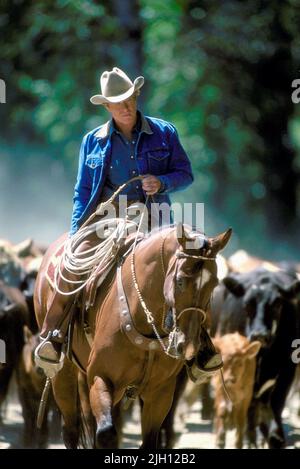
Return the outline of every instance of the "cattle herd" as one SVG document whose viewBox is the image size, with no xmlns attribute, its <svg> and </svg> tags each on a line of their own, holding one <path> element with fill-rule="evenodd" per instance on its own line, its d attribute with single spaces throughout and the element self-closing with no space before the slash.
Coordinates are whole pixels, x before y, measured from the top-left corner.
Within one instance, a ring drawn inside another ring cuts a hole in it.
<svg viewBox="0 0 300 469">
<path fill-rule="evenodd" d="M 291 389 L 299 393 L 299 367 L 300 355 L 293 345 L 300 339 L 300 296 L 299 265 L 288 263 L 272 263 L 253 257 L 241 250 L 228 259 L 219 257 L 218 268 L 220 282 L 214 291 L 209 316 L 209 329 L 215 345 L 221 352 L 224 364 L 222 372 L 198 385 L 189 381 L 184 367 L 178 378 L 172 407 L 164 422 L 161 432 L 161 445 L 169 448 L 176 447 L 174 424 L 176 413 L 181 412 L 184 406 L 191 405 L 196 399 L 202 402 L 201 409 L 203 419 L 211 419 L 214 423 L 215 445 L 220 448 L 226 448 L 226 434 L 228 430 L 235 430 L 235 448 L 254 447 L 285 448 L 286 437 L 282 421 L 283 410 L 288 404 Z M 9 399 L 8 392 L 11 381 L 15 380 L 24 421 L 20 447 L 47 447 L 50 424 L 56 433 L 61 433 L 60 415 L 51 396 L 46 410 L 49 414 L 41 430 L 37 431 L 36 422 L 39 402 L 45 381 L 44 375 L 34 364 L 33 353 L 38 341 L 38 330 L 34 314 L 33 301 L 34 283 L 45 249 L 37 246 L 29 239 L 15 246 L 7 240 L 0 240 L 0 344 L 5 344 L 0 362 L 0 437 L 5 434 L 5 404 Z"/>
</svg>

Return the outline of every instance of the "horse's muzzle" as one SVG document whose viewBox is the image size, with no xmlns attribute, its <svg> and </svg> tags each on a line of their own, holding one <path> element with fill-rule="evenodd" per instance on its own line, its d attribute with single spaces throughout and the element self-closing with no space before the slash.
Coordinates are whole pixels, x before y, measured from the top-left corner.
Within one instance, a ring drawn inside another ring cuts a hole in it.
<svg viewBox="0 0 300 469">
<path fill-rule="evenodd" d="M 177 339 L 175 344 L 174 345 L 174 351 L 178 358 L 184 359 L 185 347 L 186 341 L 184 333 L 181 331 L 180 331 L 177 336 Z"/>
</svg>

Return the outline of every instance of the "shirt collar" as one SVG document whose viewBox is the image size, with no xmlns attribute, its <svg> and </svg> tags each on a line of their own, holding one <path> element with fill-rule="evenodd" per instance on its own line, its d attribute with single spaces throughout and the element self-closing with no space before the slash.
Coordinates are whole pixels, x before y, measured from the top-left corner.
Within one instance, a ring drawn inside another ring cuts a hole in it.
<svg viewBox="0 0 300 469">
<path fill-rule="evenodd" d="M 95 138 L 100 138 L 111 137 L 114 131 L 118 131 L 117 130 L 114 124 L 113 119 L 111 119 L 102 126 L 95 134 Z M 138 115 L 138 119 L 136 128 L 137 132 L 140 127 L 140 133 L 154 134 L 148 122 L 144 116 L 140 111 L 137 111 Z"/>
<path fill-rule="evenodd" d="M 143 114 L 139 111 L 138 111 L 140 115 L 141 128 L 140 132 L 142 133 L 153 134 L 153 132 L 149 124 L 149 123 Z"/>
</svg>

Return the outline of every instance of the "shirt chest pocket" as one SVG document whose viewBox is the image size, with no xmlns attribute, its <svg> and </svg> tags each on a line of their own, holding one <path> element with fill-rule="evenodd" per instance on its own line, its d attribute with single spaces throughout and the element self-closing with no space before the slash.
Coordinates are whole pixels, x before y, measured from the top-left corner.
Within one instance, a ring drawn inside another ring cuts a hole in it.
<svg viewBox="0 0 300 469">
<path fill-rule="evenodd" d="M 155 148 L 150 150 L 147 152 L 147 156 L 149 167 L 150 172 L 154 174 L 163 174 L 167 169 L 169 160 L 170 152 L 169 148 L 165 147 L 158 147 L 160 148 Z"/>
</svg>

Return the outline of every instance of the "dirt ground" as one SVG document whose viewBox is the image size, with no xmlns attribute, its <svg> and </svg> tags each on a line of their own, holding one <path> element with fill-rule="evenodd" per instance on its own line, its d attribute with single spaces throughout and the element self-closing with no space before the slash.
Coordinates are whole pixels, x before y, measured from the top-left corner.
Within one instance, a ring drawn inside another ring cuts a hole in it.
<svg viewBox="0 0 300 469">
<path fill-rule="evenodd" d="M 175 428 L 178 436 L 177 441 L 176 448 L 199 448 L 207 449 L 214 448 L 215 437 L 213 433 L 212 421 L 201 421 L 200 414 L 201 407 L 200 402 L 196 402 L 193 406 L 184 413 L 184 419 L 177 416 Z M 14 390 L 12 390 L 11 397 L 2 411 L 2 422 L 0 425 L 0 449 L 19 448 L 23 447 L 21 443 L 23 422 L 22 418 L 21 409 L 15 395 Z M 299 395 L 288 398 L 288 406 L 283 412 L 285 430 L 287 437 L 287 448 L 300 448 L 300 419 L 298 415 L 298 411 L 300 406 Z M 135 404 L 131 417 L 125 424 L 124 429 L 122 447 L 127 449 L 138 448 L 141 442 L 140 437 L 139 408 Z M 51 431 L 49 448 L 64 448 L 60 435 L 55 435 Z M 234 431 L 230 431 L 227 437 L 227 448 L 233 448 L 234 436 Z M 183 410 L 182 404 L 179 413 Z"/>
</svg>

